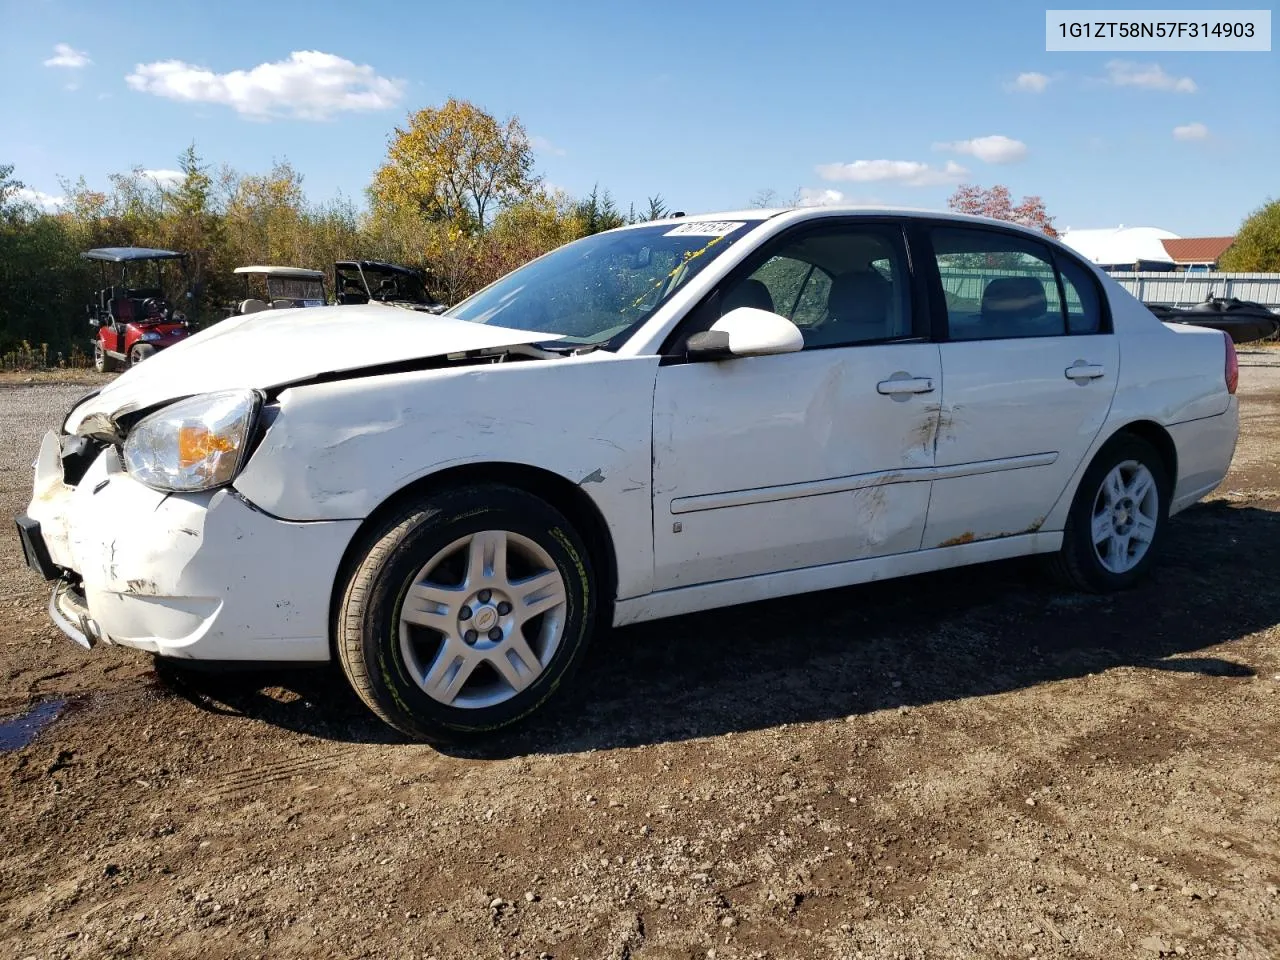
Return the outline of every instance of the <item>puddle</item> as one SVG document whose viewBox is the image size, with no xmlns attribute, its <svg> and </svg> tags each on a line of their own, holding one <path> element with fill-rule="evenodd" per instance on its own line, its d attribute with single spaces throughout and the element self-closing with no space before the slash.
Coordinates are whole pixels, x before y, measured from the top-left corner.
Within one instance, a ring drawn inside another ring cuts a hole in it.
<svg viewBox="0 0 1280 960">
<path fill-rule="evenodd" d="M 62 699 L 42 701 L 25 712 L 18 715 L 0 719 L 0 752 L 8 752 L 18 750 L 30 744 L 39 732 L 59 717 L 66 706 L 66 701 Z"/>
</svg>

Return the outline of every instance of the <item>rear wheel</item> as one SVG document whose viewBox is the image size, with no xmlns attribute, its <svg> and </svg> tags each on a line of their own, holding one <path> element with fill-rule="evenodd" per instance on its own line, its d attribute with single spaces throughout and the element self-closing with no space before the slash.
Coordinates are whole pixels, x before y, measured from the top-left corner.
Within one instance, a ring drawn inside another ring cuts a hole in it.
<svg viewBox="0 0 1280 960">
<path fill-rule="evenodd" d="M 372 532 L 345 588 L 336 618 L 337 655 L 358 696 L 386 723 L 415 739 L 440 742 L 461 740 L 513 726 L 541 706 L 571 674 L 581 659 L 595 623 L 596 602 L 593 568 L 583 541 L 565 518 L 549 504 L 519 489 L 487 484 L 436 495 L 393 516 Z"/>
<path fill-rule="evenodd" d="M 1088 592 L 1106 592 L 1130 588 L 1145 576 L 1156 557 L 1167 522 L 1172 482 L 1161 456 L 1150 443 L 1135 435 L 1123 434 L 1106 443 L 1084 475 L 1066 522 L 1061 550 L 1049 559 L 1050 569 L 1063 583 Z"/>
</svg>

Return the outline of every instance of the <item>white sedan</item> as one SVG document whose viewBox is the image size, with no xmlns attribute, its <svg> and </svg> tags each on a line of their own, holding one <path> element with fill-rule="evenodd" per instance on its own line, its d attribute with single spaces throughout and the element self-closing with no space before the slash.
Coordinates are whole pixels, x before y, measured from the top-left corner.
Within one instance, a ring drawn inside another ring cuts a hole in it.
<svg viewBox="0 0 1280 960">
<path fill-rule="evenodd" d="M 1151 568 L 1169 518 L 1211 492 L 1225 477 L 1238 435 L 1235 349 L 1222 332 L 1163 323 L 1109 277 L 1044 235 L 994 220 L 893 210 L 825 208 L 728 213 L 644 223 L 580 239 L 527 264 L 439 316 L 355 306 L 272 311 L 229 319 L 163 352 L 77 404 L 39 450 L 32 503 L 18 522 L 29 564 L 54 583 L 49 613 L 71 638 L 208 661 L 338 661 L 361 698 L 381 719 L 414 738 L 445 741 L 513 725 L 554 695 L 599 629 L 716 607 L 1034 553 L 1074 587 L 1098 592 L 1129 587 Z"/>
</svg>

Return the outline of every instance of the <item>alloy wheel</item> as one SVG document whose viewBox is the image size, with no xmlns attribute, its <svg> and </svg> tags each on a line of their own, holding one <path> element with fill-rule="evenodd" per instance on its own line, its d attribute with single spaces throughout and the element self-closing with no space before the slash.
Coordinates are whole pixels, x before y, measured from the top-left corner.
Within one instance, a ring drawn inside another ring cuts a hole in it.
<svg viewBox="0 0 1280 960">
<path fill-rule="evenodd" d="M 1159 491 L 1154 477 L 1149 469 L 1138 460 L 1126 460 L 1115 466 L 1105 477 L 1094 501 L 1091 525 L 1093 547 L 1098 560 L 1105 569 L 1114 574 L 1123 574 L 1133 569 L 1144 557 L 1155 535 L 1159 517 Z"/>
<path fill-rule="evenodd" d="M 559 647 L 564 631 L 567 597 L 566 584 L 550 555 L 533 540 L 510 531 L 488 530 L 461 537 L 434 555 L 413 578 L 401 604 L 398 620 L 399 647 L 412 678 L 426 694 L 449 707 L 475 709 L 501 704 L 524 690 L 542 674 Z"/>
</svg>

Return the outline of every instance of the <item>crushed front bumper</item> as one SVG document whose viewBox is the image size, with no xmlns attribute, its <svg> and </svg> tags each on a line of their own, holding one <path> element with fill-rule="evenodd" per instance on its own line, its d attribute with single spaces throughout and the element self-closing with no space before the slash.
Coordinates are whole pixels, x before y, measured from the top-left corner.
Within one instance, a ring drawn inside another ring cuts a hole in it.
<svg viewBox="0 0 1280 960">
<path fill-rule="evenodd" d="M 329 659 L 329 611 L 333 585 L 344 552 L 360 523 L 355 520 L 295 523 L 264 514 L 228 488 L 201 494 L 166 494 L 141 485 L 126 473 L 114 448 L 102 451 L 73 486 L 63 480 L 58 436 L 46 435 L 36 464 L 34 497 L 18 524 L 28 563 L 47 579 L 55 579 L 49 609 L 52 620 L 73 640 L 86 648 L 101 642 L 130 646 L 165 656 L 226 661 L 323 661 Z"/>
</svg>

